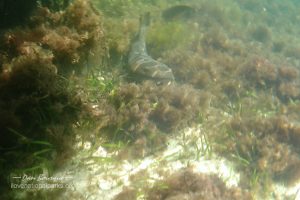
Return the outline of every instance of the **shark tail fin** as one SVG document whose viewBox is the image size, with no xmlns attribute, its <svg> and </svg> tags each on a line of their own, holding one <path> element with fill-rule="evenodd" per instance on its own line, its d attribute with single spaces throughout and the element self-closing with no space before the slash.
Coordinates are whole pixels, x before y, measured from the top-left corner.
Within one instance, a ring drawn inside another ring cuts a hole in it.
<svg viewBox="0 0 300 200">
<path fill-rule="evenodd" d="M 145 41 L 145 37 L 147 30 L 147 29 L 150 24 L 150 12 L 148 12 L 140 16 L 140 26 L 139 31 L 136 37 L 136 39 L 144 42 Z"/>
<path fill-rule="evenodd" d="M 146 12 L 146 13 L 140 16 L 140 25 L 146 27 L 148 27 L 150 24 L 151 19 L 150 12 Z"/>
</svg>

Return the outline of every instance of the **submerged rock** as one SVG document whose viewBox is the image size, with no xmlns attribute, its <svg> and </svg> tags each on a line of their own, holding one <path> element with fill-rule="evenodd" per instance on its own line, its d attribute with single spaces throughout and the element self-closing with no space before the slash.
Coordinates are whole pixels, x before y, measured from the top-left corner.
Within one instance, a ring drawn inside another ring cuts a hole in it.
<svg viewBox="0 0 300 200">
<path fill-rule="evenodd" d="M 170 21 L 176 19 L 187 19 L 191 18 L 195 16 L 197 10 L 194 8 L 190 6 L 186 5 L 175 5 L 177 6 L 173 6 L 167 9 L 162 12 L 162 18 L 167 21 Z"/>
</svg>

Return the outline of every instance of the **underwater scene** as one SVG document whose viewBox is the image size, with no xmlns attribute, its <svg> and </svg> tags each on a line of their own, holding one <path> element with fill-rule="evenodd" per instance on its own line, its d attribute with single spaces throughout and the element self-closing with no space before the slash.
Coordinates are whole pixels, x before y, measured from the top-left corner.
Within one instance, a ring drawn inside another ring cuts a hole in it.
<svg viewBox="0 0 300 200">
<path fill-rule="evenodd" d="M 292 0 L 77 0 L 0 0 L 0 200 L 17 200 L 69 199 L 77 200 L 300 200 L 300 1 Z"/>
</svg>

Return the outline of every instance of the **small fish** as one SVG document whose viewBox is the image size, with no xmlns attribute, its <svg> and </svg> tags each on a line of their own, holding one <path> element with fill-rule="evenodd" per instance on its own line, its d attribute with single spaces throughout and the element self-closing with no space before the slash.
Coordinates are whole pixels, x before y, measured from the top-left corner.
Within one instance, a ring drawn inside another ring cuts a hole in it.
<svg viewBox="0 0 300 200">
<path fill-rule="evenodd" d="M 129 54 L 128 63 L 130 67 L 130 70 L 135 74 L 149 78 L 154 80 L 163 81 L 174 81 L 174 76 L 172 70 L 166 65 L 154 59 L 148 55 L 146 48 L 146 44 L 145 40 L 146 34 L 147 29 L 150 24 L 150 13 L 146 13 L 145 15 L 140 18 L 140 26 L 139 31 L 135 38 L 133 40 Z"/>
</svg>

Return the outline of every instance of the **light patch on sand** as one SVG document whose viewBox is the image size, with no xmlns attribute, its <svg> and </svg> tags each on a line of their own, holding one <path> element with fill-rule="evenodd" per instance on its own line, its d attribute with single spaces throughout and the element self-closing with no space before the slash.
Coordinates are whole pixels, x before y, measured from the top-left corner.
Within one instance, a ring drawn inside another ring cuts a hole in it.
<svg viewBox="0 0 300 200">
<path fill-rule="evenodd" d="M 140 187 L 129 177 L 136 176 L 145 176 L 137 179 L 137 181 L 142 181 L 149 186 L 153 185 L 156 181 L 164 178 L 160 175 L 163 170 L 166 174 L 170 174 L 176 171 L 187 167 L 191 168 L 194 172 L 210 174 L 216 174 L 225 181 L 228 186 L 238 186 L 239 175 L 234 172 L 229 162 L 212 154 L 208 155 L 202 152 L 200 157 L 195 156 L 195 152 L 199 151 L 195 145 L 188 145 L 190 141 L 206 149 L 208 145 L 203 143 L 203 138 L 201 138 L 201 127 L 186 129 L 175 137 L 170 137 L 167 143 L 168 145 L 166 149 L 160 153 L 156 153 L 156 155 L 151 155 L 139 160 L 114 160 L 115 153 L 108 153 L 101 145 L 93 152 L 89 152 L 93 149 L 87 142 L 80 145 L 82 149 L 74 159 L 75 161 L 63 170 L 66 171 L 72 171 L 73 177 L 71 181 L 74 187 L 73 190 L 67 190 L 64 196 L 74 196 L 74 192 L 84 196 L 88 195 L 88 199 L 102 199 L 109 200 L 114 198 L 114 196 L 121 192 L 124 186 Z M 144 195 L 142 192 L 137 199 L 144 199 Z M 92 155 L 91 157 L 86 155 Z M 141 188 L 145 186 L 141 185 Z"/>
<path fill-rule="evenodd" d="M 192 128 L 188 128 L 175 136 L 170 136 L 167 142 L 167 146 L 164 151 L 150 155 L 142 159 L 128 160 L 120 160 L 116 158 L 118 152 L 112 152 L 108 153 L 105 148 L 101 146 L 97 147 L 90 147 L 88 143 L 81 143 L 79 152 L 62 171 L 57 173 L 56 175 L 67 173 L 73 177 L 69 183 L 73 184 L 73 188 L 67 189 L 61 199 L 68 197 L 84 197 L 90 200 L 113 200 L 116 195 L 122 191 L 124 187 L 130 187 L 139 190 L 138 200 L 146 199 L 142 188 L 147 187 L 151 187 L 156 181 L 164 179 L 162 174 L 166 175 L 171 174 L 183 168 L 190 168 L 196 173 L 215 174 L 219 176 L 225 183 L 229 187 L 238 186 L 240 179 L 240 174 L 234 171 L 233 164 L 225 159 L 218 156 L 211 151 L 210 146 L 200 126 Z M 288 189 L 282 186 L 276 185 L 276 193 L 279 198 L 290 194 L 296 194 L 300 186 Z M 299 191 L 296 200 L 300 200 Z"/>
</svg>

